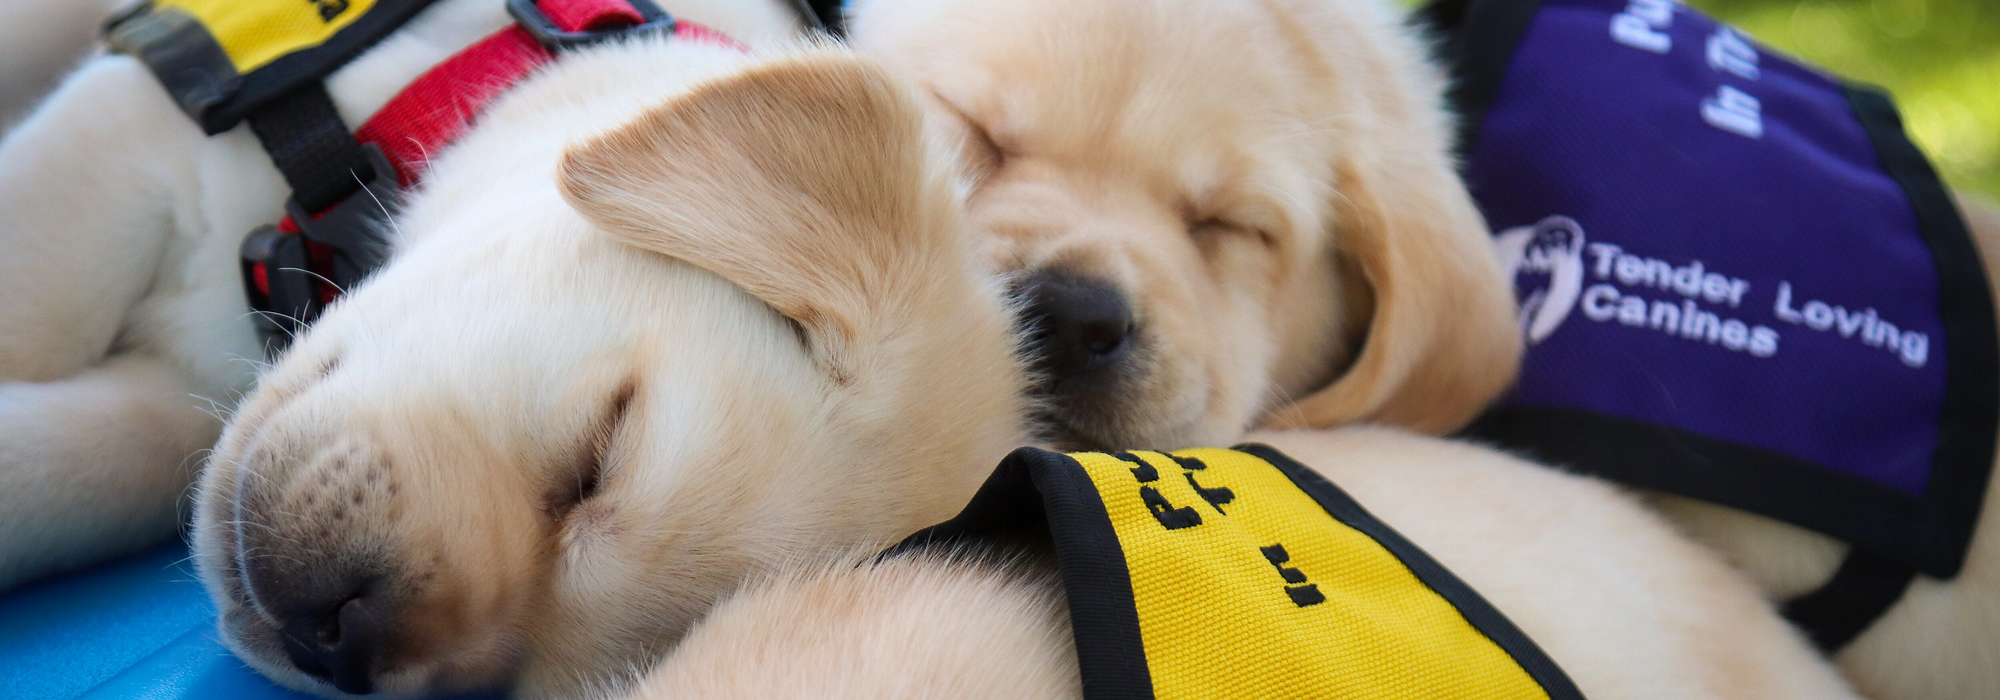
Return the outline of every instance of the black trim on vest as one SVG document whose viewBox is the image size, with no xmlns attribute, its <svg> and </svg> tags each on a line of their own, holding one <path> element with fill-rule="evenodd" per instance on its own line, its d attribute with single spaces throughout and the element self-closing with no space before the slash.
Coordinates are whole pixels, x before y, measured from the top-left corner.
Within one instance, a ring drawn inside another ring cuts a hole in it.
<svg viewBox="0 0 2000 700">
<path fill-rule="evenodd" d="M 1749 511 L 1832 536 L 1916 567 L 1921 561 L 1939 565 L 1957 561 L 1950 550 L 1932 546 L 1914 552 L 1909 544 L 1923 539 L 1937 527 L 1934 517 L 1923 512 L 1920 502 L 1901 491 L 1858 477 L 1827 470 L 1787 455 L 1649 422 L 1568 408 L 1497 407 L 1484 414 L 1460 436 L 1493 443 L 1560 467 Z"/>
<path fill-rule="evenodd" d="M 1083 467 L 1068 455 L 1023 447 L 1009 454 L 961 513 L 947 522 L 919 531 L 883 554 L 888 556 L 918 548 L 944 546 L 997 534 L 1031 534 L 1052 538 L 1067 597 L 1075 638 L 1090 641 L 1076 645 L 1084 698 L 1091 700 L 1149 700 L 1154 697 L 1128 569 L 1112 523 L 1096 488 Z"/>
<path fill-rule="evenodd" d="M 1996 338 L 1996 314 L 1980 253 L 1947 190 L 1925 157 L 1907 137 L 1891 98 L 1876 90 L 1849 84 L 1845 90 L 1857 117 L 1874 146 L 1883 169 L 1905 192 L 1937 268 L 1941 318 L 1947 355 L 1946 386 L 1933 469 L 1922 500 L 1937 513 L 1936 549 L 1949 551 L 1949 566 L 1919 566 L 1926 574 L 1947 578 L 1958 574 L 1980 515 L 1995 456 L 1996 430 L 2000 430 L 2000 338 Z"/>
<path fill-rule="evenodd" d="M 1509 655 L 1547 694 L 1551 700 L 1583 700 L 1581 692 L 1554 661 L 1520 629 L 1469 586 L 1417 546 L 1371 514 L 1350 496 L 1319 474 L 1267 445 L 1251 443 L 1231 448 L 1252 455 L 1269 463 L 1281 471 L 1298 487 L 1317 501 L 1333 518 L 1374 540 L 1399 560 L 1424 584 L 1454 607 L 1473 626 Z"/>
<path fill-rule="evenodd" d="M 1776 452 L 1649 423 L 1573 409 L 1506 407 L 1490 410 L 1464 433 L 1585 472 L 1758 513 L 1839 538 L 1854 547 L 1838 573 L 1821 588 L 1788 604 L 1785 613 L 1826 649 L 1837 649 L 1890 607 L 1916 572 L 1947 579 L 1961 571 L 1980 514 L 1995 455 L 1996 425 L 2000 425 L 2000 349 L 1992 297 L 1978 251 L 1945 187 L 1920 151 L 1907 138 L 1892 102 L 1879 91 L 1844 83 L 1845 96 L 1875 149 L 1882 168 L 1904 191 L 1937 270 L 1946 359 L 1946 387 L 1929 481 L 1921 498 Z M 1463 116 L 1458 153 L 1470 155 L 1487 113 L 1498 98 L 1514 53 L 1540 8 L 1541 0 L 1435 0 L 1418 15 L 1445 37 L 1442 54 L 1454 70 L 1451 102 Z"/>
<path fill-rule="evenodd" d="M 228 56 L 205 26 L 192 16 L 182 12 L 156 10 L 150 2 L 142 2 L 112 17 L 104 27 L 104 37 L 112 51 L 133 56 L 146 64 L 181 110 L 202 126 L 209 136 L 229 128 L 209 129 L 201 116 L 208 106 L 222 101 L 241 89 L 242 81 Z"/>
<path fill-rule="evenodd" d="M 1864 632 L 1873 622 L 1899 601 L 1917 573 L 1911 567 L 1855 548 L 1850 551 L 1833 577 L 1817 589 L 1785 603 L 1781 611 L 1784 616 L 1802 629 L 1818 648 L 1830 654 L 1840 649 Z"/>
<path fill-rule="evenodd" d="M 1991 428 L 2000 418 L 1997 366 L 2000 362 L 2000 342 L 1995 339 L 1994 309 L 1979 252 L 1938 176 L 1905 133 L 1894 104 L 1886 94 L 1874 88 L 1844 82 L 1843 91 L 1876 152 L 1882 168 L 1898 184 L 1910 202 L 1939 274 L 1940 309 L 1947 358 L 1946 387 L 1932 472 L 1922 501 L 1938 520 L 1938 548 L 1958 554 L 1950 572 L 1936 575 L 1950 577 L 1961 568 L 1980 514 L 1992 466 L 1995 434 Z M 1849 643 L 1898 602 L 1918 573 L 1911 563 L 1857 547 L 1849 551 L 1835 575 L 1817 589 L 1786 603 L 1781 611 L 1827 653 L 1835 652 Z"/>
<path fill-rule="evenodd" d="M 1515 50 L 1541 7 L 1541 0 L 1437 0 L 1419 11 L 1417 19 L 1432 26 L 1441 56 L 1452 73 L 1447 99 L 1459 116 L 1457 150 L 1461 162 L 1471 155 L 1472 144 L 1476 143 L 1486 114 L 1496 101 Z"/>
<path fill-rule="evenodd" d="M 365 14 L 317 46 L 295 51 L 241 76 L 206 28 L 191 16 L 176 9 L 155 7 L 149 1 L 119 15 L 106 25 L 106 37 L 113 50 L 141 58 L 183 109 L 211 136 L 229 130 L 268 103 L 302 85 L 319 81 L 373 46 L 437 0 L 378 0 Z"/>
</svg>

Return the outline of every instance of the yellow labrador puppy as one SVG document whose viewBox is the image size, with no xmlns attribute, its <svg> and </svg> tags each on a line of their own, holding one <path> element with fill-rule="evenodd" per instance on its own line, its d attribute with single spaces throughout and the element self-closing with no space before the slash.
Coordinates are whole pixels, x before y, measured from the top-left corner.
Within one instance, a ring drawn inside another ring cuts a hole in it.
<svg viewBox="0 0 2000 700">
<path fill-rule="evenodd" d="M 933 109 L 957 127 L 975 184 L 967 222 L 999 269 L 1018 271 L 1058 441 L 1079 446 L 1166 447 L 1228 442 L 1262 413 L 1293 401 L 1283 418 L 1318 426 L 1366 419 L 1431 432 L 1460 427 L 1512 381 L 1520 353 L 1510 295 L 1482 221 L 1447 157 L 1452 125 L 1442 106 L 1443 80 L 1390 3 L 1373 0 L 1022 0 L 999 5 L 971 0 L 869 0 L 857 4 L 850 25 L 854 46 L 923 84 Z"/>
<path fill-rule="evenodd" d="M 240 253 L 246 233 L 284 217 L 286 181 L 246 124 L 210 138 L 182 112 L 145 65 L 129 55 L 103 55 L 87 61 L 0 142 L 0 523 L 0 590 L 173 537 L 202 450 L 214 444 L 226 414 L 254 382 L 263 354 L 244 292 Z M 328 77 L 327 90 L 346 123 L 359 124 L 430 67 L 513 23 L 499 0 L 439 0 Z M 663 9 L 755 46 L 797 35 L 799 16 L 781 0 L 666 0 Z M 73 12 L 95 0 L 10 0 L 0 4 L 0 79 L 14 80 L 15 58 L 59 39 L 54 24 L 44 33 L 15 13 Z M 15 42 L 17 31 L 35 35 Z"/>
<path fill-rule="evenodd" d="M 396 221 L 399 248 L 386 267 L 331 308 L 266 377 L 231 420 L 199 483 L 193 541 L 202 578 L 220 609 L 222 640 L 249 664 L 286 686 L 329 696 L 374 693 L 401 697 L 513 685 L 519 697 L 571 697 L 646 664 L 743 578 L 830 548 L 891 541 L 956 512 L 1000 455 L 1025 441 L 1022 375 L 1003 294 L 963 242 L 949 161 L 927 146 L 913 97 L 875 68 L 827 49 L 753 62 L 726 47 L 650 40 L 573 54 L 496 103 L 477 129 L 440 158 L 423 190 Z M 563 159 L 564 149 L 633 123 Z"/>
<path fill-rule="evenodd" d="M 851 29 L 856 46 L 922 83 L 934 111 L 959 129 L 963 161 L 977 179 L 967 221 L 999 269 L 1019 272 L 1056 441 L 1085 449 L 1226 443 L 1260 420 L 1276 426 L 1334 426 L 1361 419 L 1438 433 L 1462 426 L 1513 380 L 1520 351 L 1510 291 L 1494 263 L 1489 233 L 1447 158 L 1450 121 L 1439 96 L 1443 82 L 1399 13 L 1382 0 L 1024 0 L 1000 6 L 968 0 L 867 0 L 857 3 Z M 2000 517 L 1983 516 L 1963 573 L 1950 581 L 1919 578 L 1899 604 L 1838 654 L 1839 663 L 1871 693 L 1900 699 L 1989 697 L 2000 678 Z M 1785 599 L 1816 588 L 1835 572 L 1845 548 L 1832 540 L 1763 518 L 1692 502 L 1673 501 L 1668 511 L 1695 535 L 1750 571 L 1770 597 Z M 2000 215 L 1977 203 L 1966 207 L 1990 279 L 2000 279 Z M 1988 484 L 1987 503 L 2000 503 L 2000 478 Z"/>
<path fill-rule="evenodd" d="M 918 101 L 875 66 L 825 50 L 771 61 L 726 78 L 750 59 L 709 46 L 645 43 L 574 55 L 495 106 L 475 133 L 442 157 L 424 191 L 397 222 L 403 237 L 391 264 L 329 311 L 233 417 L 200 486 L 195 536 L 200 572 L 222 611 L 223 639 L 250 664 L 288 686 L 323 694 L 408 695 L 510 685 L 523 697 L 575 696 L 644 668 L 740 582 L 896 539 L 959 509 L 999 455 L 1024 438 L 1024 376 L 1012 355 L 1010 310 L 961 235 L 946 152 L 927 147 Z M 1848 697 L 1841 685 L 1738 579 L 1600 484 L 1528 468 L 1486 451 L 1389 433 L 1357 433 L 1347 442 L 1284 444 L 1317 463 L 1397 466 L 1408 460 L 1439 461 L 1439 470 L 1377 469 L 1382 486 L 1361 494 L 1398 522 L 1436 521 L 1412 532 L 1545 641 L 1578 678 L 1613 697 Z M 1054 597 L 980 571 L 917 562 L 855 592 L 881 599 L 857 608 L 839 592 L 776 599 L 807 620 L 829 617 L 883 632 L 851 649 L 879 656 L 859 667 L 837 656 L 792 656 L 757 673 L 806 693 L 946 697 L 968 688 L 952 666 L 913 676 L 904 664 L 917 651 L 967 652 L 988 626 L 1018 639 L 975 647 L 993 672 L 1034 674 L 974 691 L 1073 696 Z M 777 629 L 735 603 L 661 673 L 706 659 L 756 665 L 763 658 L 701 639 Z M 1494 490 L 1498 484 L 1573 494 L 1554 507 Z M 936 621 L 927 615 L 968 595 L 983 601 Z"/>
<path fill-rule="evenodd" d="M 1650 698 L 1830 699 L 1858 697 L 1742 577 L 1610 487 L 1476 447 L 1379 428 L 1352 428 L 1338 431 L 1261 433 L 1252 436 L 1314 467 L 1488 598 L 1565 670 L 1584 696 L 1600 700 Z M 727 700 L 759 698 L 917 699 L 1049 699 L 1081 697 L 1076 657 L 1060 586 L 1034 566 L 915 555 L 867 566 L 800 571 L 748 589 L 718 608 L 628 695 L 636 700 Z"/>
</svg>

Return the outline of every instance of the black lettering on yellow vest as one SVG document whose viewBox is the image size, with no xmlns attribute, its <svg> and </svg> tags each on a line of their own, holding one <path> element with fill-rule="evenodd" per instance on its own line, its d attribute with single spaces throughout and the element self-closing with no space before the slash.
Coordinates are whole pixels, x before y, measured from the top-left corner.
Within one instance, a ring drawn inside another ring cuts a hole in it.
<svg viewBox="0 0 2000 700">
<path fill-rule="evenodd" d="M 1192 507 L 1176 507 L 1153 486 L 1142 486 L 1139 491 L 1142 501 L 1154 517 L 1165 529 L 1172 530 L 1197 526 L 1202 523 L 1200 516 Z M 1159 477 L 1156 469 L 1141 458 L 1128 452 L 1117 452 L 1112 455 L 1120 460 L 1136 465 L 1130 470 L 1137 481 L 1143 484 L 1157 481 Z"/>
<path fill-rule="evenodd" d="M 1284 590 L 1297 607 L 1306 607 L 1324 602 L 1326 599 L 1315 584 L 1310 584 L 1307 576 L 1297 568 L 1283 565 L 1291 560 L 1290 555 L 1280 543 L 1260 548 L 1260 552 L 1278 571 L 1282 579 L 1288 584 L 1306 584 L 1304 585 L 1287 585 Z"/>
<path fill-rule="evenodd" d="M 1235 500 L 1235 493 L 1227 487 L 1205 488 L 1195 478 L 1194 471 L 1206 471 L 1207 465 L 1198 459 L 1169 453 L 1165 455 L 1187 471 L 1184 475 L 1191 487 L 1220 514 L 1227 515 L 1221 506 Z"/>
<path fill-rule="evenodd" d="M 1112 454 L 1118 459 L 1136 465 L 1130 469 L 1135 479 L 1142 483 L 1154 482 L 1158 479 L 1157 470 L 1151 465 L 1130 452 L 1121 451 Z"/>
<path fill-rule="evenodd" d="M 1142 500 L 1154 517 L 1165 529 L 1172 530 L 1197 526 L 1202 523 L 1201 516 L 1190 507 L 1176 507 L 1161 494 L 1154 486 L 1141 486 L 1140 493 Z"/>
</svg>

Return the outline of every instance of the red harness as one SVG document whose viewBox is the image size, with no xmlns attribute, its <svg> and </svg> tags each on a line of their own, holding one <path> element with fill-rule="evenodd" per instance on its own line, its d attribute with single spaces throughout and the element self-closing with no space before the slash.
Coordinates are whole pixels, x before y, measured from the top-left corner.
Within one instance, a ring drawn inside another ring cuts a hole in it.
<svg viewBox="0 0 2000 700">
<path fill-rule="evenodd" d="M 356 174 L 362 188 L 333 205 L 308 214 L 294 200 L 287 202 L 287 215 L 277 226 L 261 228 L 246 240 L 243 250 L 243 272 L 252 307 L 258 312 L 260 331 L 273 354 L 348 285 L 378 266 L 387 248 L 380 226 L 398 192 L 417 183 L 428 169 L 429 157 L 461 136 L 485 107 L 534 70 L 553 61 L 559 51 L 646 31 L 670 32 L 677 39 L 709 42 L 742 49 L 741 45 L 718 32 L 693 23 L 677 21 L 643 0 L 508 0 L 516 23 L 467 47 L 418 77 L 354 132 L 354 138 L 367 150 L 373 175 Z"/>
</svg>

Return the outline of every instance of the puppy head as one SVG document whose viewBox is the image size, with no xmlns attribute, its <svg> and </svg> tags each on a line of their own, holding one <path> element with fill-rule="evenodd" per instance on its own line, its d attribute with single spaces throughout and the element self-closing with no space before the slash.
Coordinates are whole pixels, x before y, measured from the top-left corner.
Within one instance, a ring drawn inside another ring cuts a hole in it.
<svg viewBox="0 0 2000 700">
<path fill-rule="evenodd" d="M 284 685 L 322 694 L 423 694 L 516 684 L 520 696 L 572 695 L 649 663 L 716 599 L 770 564 L 897 538 L 954 513 L 1001 454 L 1021 441 L 1022 372 L 1013 363 L 1010 316 L 959 235 L 947 163 L 933 161 L 914 100 L 875 67 L 835 51 L 788 57 L 700 85 L 652 111 L 613 111 L 684 56 L 627 58 L 629 88 L 591 98 L 559 78 L 519 89 L 563 99 L 509 98 L 443 161 L 400 226 L 413 244 L 321 318 L 233 418 L 200 484 L 194 542 L 203 578 L 221 608 L 223 637 L 242 658 Z M 638 119 L 563 156 L 562 141 L 589 137 L 636 115 Z"/>
<path fill-rule="evenodd" d="M 860 6 L 852 25 L 856 47 L 919 79 L 940 122 L 957 125 L 964 161 L 978 182 L 969 202 L 969 225 L 1000 269 L 1016 271 L 1060 442 L 1089 447 L 1173 446 L 1227 441 L 1269 409 L 1285 425 L 1326 425 L 1369 419 L 1437 432 L 1459 426 L 1511 381 L 1519 349 L 1511 324 L 1511 301 L 1481 221 L 1447 159 L 1449 124 L 1440 104 L 1442 82 L 1424 62 L 1420 48 L 1386 8 L 1355 1 L 1152 0 L 1147 2 L 1028 0 L 1000 5 L 969 0 L 874 0 Z"/>
</svg>

